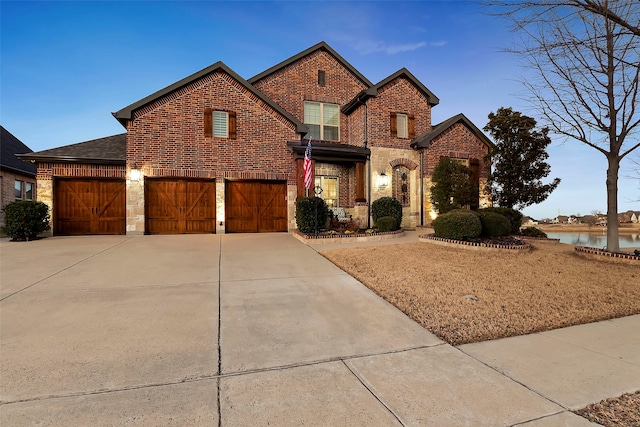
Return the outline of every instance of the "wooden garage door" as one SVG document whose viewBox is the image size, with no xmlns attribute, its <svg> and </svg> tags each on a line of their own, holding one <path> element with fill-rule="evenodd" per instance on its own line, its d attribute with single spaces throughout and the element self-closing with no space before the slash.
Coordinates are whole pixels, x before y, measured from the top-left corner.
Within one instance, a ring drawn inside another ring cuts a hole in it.
<svg viewBox="0 0 640 427">
<path fill-rule="evenodd" d="M 227 181 L 225 189 L 226 219 L 226 232 L 276 232 L 287 231 L 287 215 L 286 182 L 254 181 Z"/>
<path fill-rule="evenodd" d="M 215 181 L 208 180 L 164 179 L 146 179 L 145 184 L 145 209 L 146 231 L 149 234 L 215 233 L 216 223 L 216 212 Z"/>
<path fill-rule="evenodd" d="M 54 181 L 54 202 L 54 235 L 82 235 L 105 234 L 126 234 L 126 217 L 125 180 L 84 179 L 65 179 L 61 178 Z"/>
</svg>

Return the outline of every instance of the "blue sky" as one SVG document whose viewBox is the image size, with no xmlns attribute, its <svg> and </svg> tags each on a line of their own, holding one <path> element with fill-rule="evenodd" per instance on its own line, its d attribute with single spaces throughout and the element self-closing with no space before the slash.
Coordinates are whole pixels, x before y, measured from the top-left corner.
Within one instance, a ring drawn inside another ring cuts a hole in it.
<svg viewBox="0 0 640 427">
<path fill-rule="evenodd" d="M 534 111 L 524 98 L 519 78 L 528 72 L 519 66 L 518 58 L 501 51 L 512 45 L 514 37 L 502 21 L 484 14 L 480 5 L 460 1 L 371 2 L 311 1 L 307 2 L 125 1 L 84 2 L 80 1 L 1 1 L 0 102 L 0 120 L 3 126 L 35 151 L 51 148 L 124 132 L 123 128 L 110 114 L 219 60 L 247 79 L 321 41 L 325 41 L 372 82 L 376 83 L 404 66 L 440 98 L 440 104 L 433 109 L 433 124 L 462 112 L 480 128 L 486 126 L 488 113 L 507 105 L 535 118 Z M 595 210 L 606 212 L 605 174 L 607 165 L 604 155 L 580 143 L 555 139 L 549 150 L 552 176 L 562 178 L 560 186 L 544 203 L 524 209 L 526 214 L 539 218 L 567 214 L 587 214 Z M 622 163 L 619 186 L 619 210 L 640 209 L 640 186 L 632 160 L 640 160 L 638 154 Z"/>
</svg>

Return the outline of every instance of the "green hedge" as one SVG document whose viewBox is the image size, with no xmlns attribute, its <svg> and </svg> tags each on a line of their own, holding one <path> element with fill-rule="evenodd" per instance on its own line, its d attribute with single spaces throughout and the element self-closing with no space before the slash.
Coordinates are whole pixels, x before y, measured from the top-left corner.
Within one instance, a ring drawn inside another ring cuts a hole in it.
<svg viewBox="0 0 640 427">
<path fill-rule="evenodd" d="M 511 208 L 501 207 L 490 207 L 486 208 L 480 209 L 479 213 L 486 212 L 493 212 L 501 215 L 507 218 L 511 222 L 511 227 L 510 234 L 518 234 L 522 225 L 523 215 L 520 211 Z"/>
<path fill-rule="evenodd" d="M 479 217 L 482 225 L 482 236 L 493 237 L 501 237 L 511 234 L 511 223 L 507 217 L 497 213 L 488 211 L 485 211 L 480 213 Z"/>
<path fill-rule="evenodd" d="M 402 220 L 402 204 L 396 199 L 392 197 L 383 197 L 374 201 L 371 206 L 371 212 L 373 220 L 377 224 L 378 219 L 388 216 L 395 218 L 397 227 L 400 227 Z"/>
<path fill-rule="evenodd" d="M 396 220 L 394 217 L 390 216 L 387 216 L 379 218 L 378 219 L 375 224 L 378 230 L 378 231 L 383 232 L 394 231 L 398 229 Z"/>
<path fill-rule="evenodd" d="M 540 238 L 547 238 L 547 234 L 543 231 L 535 227 L 528 227 L 521 230 L 520 234 L 524 236 Z"/>
<path fill-rule="evenodd" d="M 441 238 L 459 240 L 469 240 L 474 239 L 480 236 L 482 231 L 482 225 L 479 217 L 475 212 L 464 210 L 457 210 L 457 211 L 439 215 L 432 223 L 435 232 L 435 236 Z"/>
<path fill-rule="evenodd" d="M 28 201 L 14 201 L 3 208 L 5 215 L 5 225 L 1 231 L 14 240 L 31 240 L 35 238 L 40 234 L 50 229 L 50 219 L 48 206 L 42 202 Z"/>
<path fill-rule="evenodd" d="M 325 228 L 328 216 L 328 207 L 323 199 L 316 197 L 303 197 L 298 200 L 296 204 L 296 211 L 295 215 L 296 219 L 296 224 L 299 231 L 306 234 L 310 234 L 315 233 Z"/>
</svg>

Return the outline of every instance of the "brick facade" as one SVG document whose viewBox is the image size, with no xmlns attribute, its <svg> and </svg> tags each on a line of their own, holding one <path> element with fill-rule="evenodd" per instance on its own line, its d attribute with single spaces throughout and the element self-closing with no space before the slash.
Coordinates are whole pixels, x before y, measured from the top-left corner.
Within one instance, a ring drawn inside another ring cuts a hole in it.
<svg viewBox="0 0 640 427">
<path fill-rule="evenodd" d="M 14 189 L 15 189 L 15 182 L 20 181 L 33 184 L 33 200 L 37 200 L 38 194 L 36 181 L 35 177 L 18 173 L 2 169 L 0 176 L 0 226 L 4 226 L 4 213 L 1 209 L 8 204 L 16 200 Z"/>
<path fill-rule="evenodd" d="M 403 227 L 412 228 L 429 222 L 429 177 L 441 156 L 483 160 L 490 144 L 484 136 L 470 130 L 468 124 L 456 123 L 444 130 L 439 128 L 436 137 L 431 122 L 431 108 L 440 101 L 404 68 L 375 86 L 323 42 L 246 81 L 220 62 L 115 113 L 126 130 L 126 167 L 38 162 L 38 191 L 41 199 L 53 206 L 51 178 L 57 176 L 126 177 L 127 233 L 143 233 L 145 224 L 145 179 L 155 177 L 181 177 L 216 180 L 216 232 L 224 232 L 225 204 L 225 181 L 230 180 L 269 180 L 287 183 L 287 210 L 289 231 L 295 228 L 295 199 L 300 193 L 300 151 L 290 143 L 301 140 L 304 133 L 304 101 L 338 104 L 341 109 L 339 141 L 321 141 L 339 145 L 341 150 L 315 162 L 315 176 L 338 176 L 339 203 L 363 225 L 372 225 L 369 215 L 370 202 L 384 196 L 403 197 Z M 235 132 L 228 138 L 207 136 L 207 116 L 212 110 L 229 112 L 235 119 Z M 392 133 L 391 117 L 395 114 L 407 114 L 411 136 L 399 137 Z M 384 187 L 378 182 L 382 172 L 392 180 Z M 427 145 L 412 145 L 421 135 L 431 142 Z M 483 164 L 479 177 L 485 181 L 490 169 Z M 141 178 L 132 179 L 133 169 L 141 172 Z"/>
<path fill-rule="evenodd" d="M 429 147 L 425 152 L 423 170 L 424 175 L 432 175 L 434 169 L 441 157 L 447 157 L 459 159 L 477 159 L 481 160 L 480 179 L 486 179 L 490 171 L 489 166 L 481 161 L 488 152 L 488 147 L 481 141 L 462 123 L 456 123 L 434 139 Z"/>
</svg>

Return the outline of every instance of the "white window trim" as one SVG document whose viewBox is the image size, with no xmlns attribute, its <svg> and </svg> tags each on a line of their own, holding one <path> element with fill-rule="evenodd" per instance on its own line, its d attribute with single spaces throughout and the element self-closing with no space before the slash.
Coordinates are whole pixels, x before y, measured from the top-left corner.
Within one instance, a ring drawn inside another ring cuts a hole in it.
<svg viewBox="0 0 640 427">
<path fill-rule="evenodd" d="M 229 138 L 229 116 L 228 112 L 224 111 L 214 110 L 212 113 L 212 133 L 213 137 Z M 216 115 L 220 116 L 224 115 L 224 120 L 225 132 L 224 134 L 215 132 L 221 130 L 216 128 Z"/>
<path fill-rule="evenodd" d="M 396 128 L 397 134 L 396 136 L 400 138 L 408 138 L 408 123 L 409 119 L 407 114 L 401 113 L 397 113 L 396 116 Z"/>
<path fill-rule="evenodd" d="M 337 128 L 337 137 L 338 137 L 335 141 L 340 141 L 340 116 L 339 118 L 340 113 L 339 104 L 325 103 L 314 101 L 304 101 L 304 108 L 308 104 L 318 104 L 320 109 L 319 123 L 309 122 L 304 121 L 306 125 L 307 124 L 315 125 L 319 126 L 320 132 L 320 140 L 327 140 L 324 135 L 324 127 L 326 126 L 334 128 Z M 338 124 L 337 126 L 325 124 L 324 121 L 324 105 L 329 105 L 337 107 L 338 111 Z"/>
</svg>

